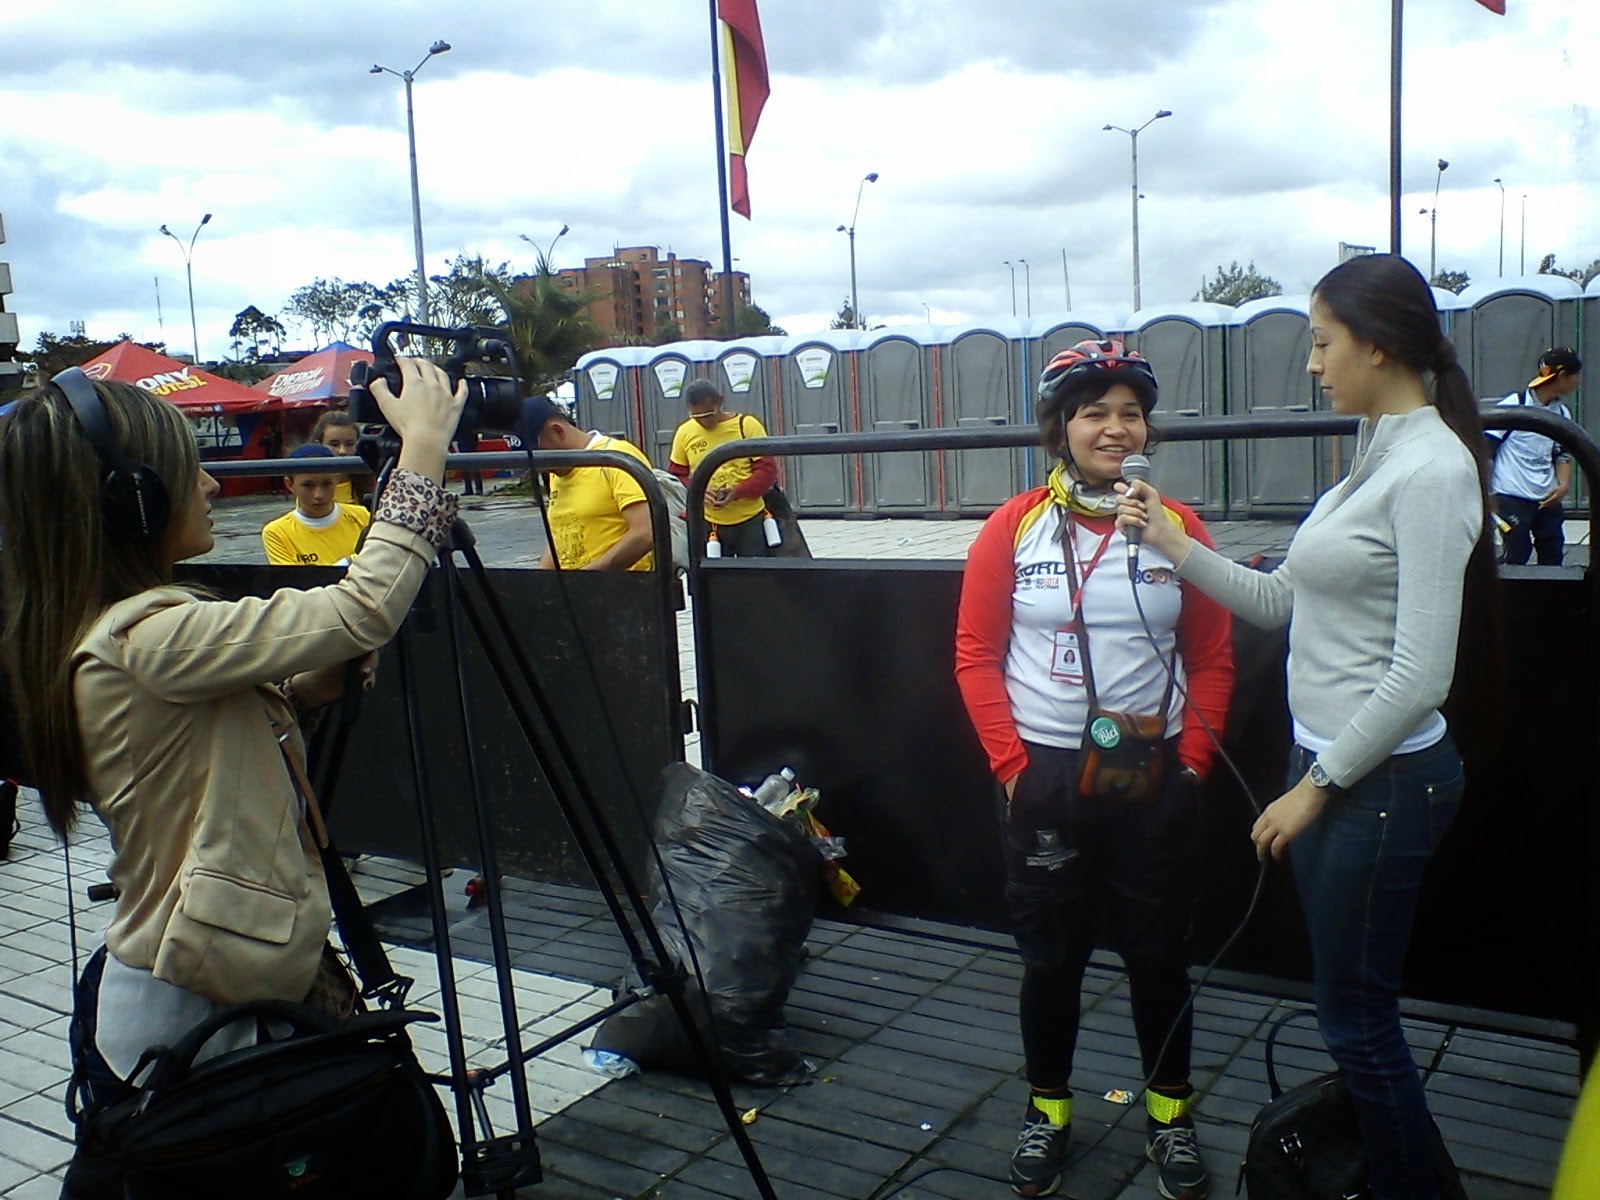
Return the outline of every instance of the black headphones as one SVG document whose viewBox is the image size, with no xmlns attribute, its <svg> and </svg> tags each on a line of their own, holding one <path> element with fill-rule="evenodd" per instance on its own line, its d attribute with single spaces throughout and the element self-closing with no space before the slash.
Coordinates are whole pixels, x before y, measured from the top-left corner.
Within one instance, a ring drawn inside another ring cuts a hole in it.
<svg viewBox="0 0 1600 1200">
<path fill-rule="evenodd" d="M 79 425 L 96 452 L 104 472 L 101 490 L 102 519 L 109 532 L 143 541 L 155 541 L 165 530 L 170 516 L 170 500 L 167 489 L 155 471 L 144 463 L 126 458 L 117 447 L 108 415 L 97 389 L 82 369 L 74 366 L 54 376 L 49 384 L 68 402 Z"/>
</svg>

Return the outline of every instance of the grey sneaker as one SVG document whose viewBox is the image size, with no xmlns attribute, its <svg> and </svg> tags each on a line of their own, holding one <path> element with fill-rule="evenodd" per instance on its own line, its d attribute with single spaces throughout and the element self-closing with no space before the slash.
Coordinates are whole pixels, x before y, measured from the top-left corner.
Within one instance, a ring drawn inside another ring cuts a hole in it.
<svg viewBox="0 0 1600 1200">
<path fill-rule="evenodd" d="M 1053 1195 L 1060 1183 L 1071 1141 L 1071 1125 L 1056 1126 L 1030 1104 L 1011 1162 L 1010 1180 L 1014 1193 L 1024 1197 L 1043 1197 Z"/>
<path fill-rule="evenodd" d="M 1157 1166 L 1159 1192 L 1169 1200 L 1200 1200 L 1208 1194 L 1211 1179 L 1199 1150 L 1195 1127 L 1191 1121 L 1164 1125 L 1152 1120 L 1147 1127 L 1147 1158 Z"/>
</svg>

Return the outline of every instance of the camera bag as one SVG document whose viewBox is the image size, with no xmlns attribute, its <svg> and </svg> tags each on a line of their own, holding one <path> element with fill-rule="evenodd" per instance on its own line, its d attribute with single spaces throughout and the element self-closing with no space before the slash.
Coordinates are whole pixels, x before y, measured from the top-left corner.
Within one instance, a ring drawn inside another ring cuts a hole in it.
<svg viewBox="0 0 1600 1200">
<path fill-rule="evenodd" d="M 302 762 L 281 742 L 291 776 L 306 803 L 342 937 L 367 994 L 392 1007 L 339 1019 L 310 1004 L 259 1000 L 223 1009 L 170 1045 L 150 1048 L 133 1074 L 143 1082 L 129 1097 L 89 1113 L 76 1110 L 75 1098 L 87 1092 L 80 1045 L 74 1045 L 74 1077 L 69 1086 L 68 1111 L 77 1126 L 76 1150 L 65 1176 L 62 1200 L 149 1200 L 216 1195 L 235 1200 L 338 1200 L 379 1195 L 389 1200 L 444 1200 L 453 1193 L 460 1172 L 456 1137 L 431 1080 L 417 1061 L 405 1027 L 436 1016 L 403 1008 L 408 981 L 395 974 L 340 857 L 330 840 Z M 257 1044 L 196 1063 L 203 1046 L 224 1028 L 240 1020 L 256 1023 Z M 72 1023 L 92 1040 L 92 1014 L 79 1011 Z"/>
<path fill-rule="evenodd" d="M 1315 1013 L 1298 1008 L 1277 1019 L 1268 1034 L 1265 1051 L 1266 1070 L 1271 1099 L 1252 1122 L 1240 1178 L 1249 1200 L 1362 1200 L 1370 1195 L 1365 1151 L 1352 1100 L 1339 1070 L 1320 1074 L 1285 1092 L 1279 1084 L 1274 1058 L 1277 1037 L 1286 1023 Z M 1436 1125 L 1432 1126 L 1435 1169 L 1440 1200 L 1467 1200 L 1457 1170 Z"/>
</svg>

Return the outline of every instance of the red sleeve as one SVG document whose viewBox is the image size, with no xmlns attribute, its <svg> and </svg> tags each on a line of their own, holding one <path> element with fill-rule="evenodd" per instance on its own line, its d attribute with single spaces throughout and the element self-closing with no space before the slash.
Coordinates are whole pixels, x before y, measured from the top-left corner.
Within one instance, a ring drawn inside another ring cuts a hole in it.
<svg viewBox="0 0 1600 1200">
<path fill-rule="evenodd" d="M 667 469 L 671 475 L 687 484 L 691 476 L 691 468 L 686 464 L 682 464 L 669 458 Z"/>
<path fill-rule="evenodd" d="M 1015 498 L 987 520 L 970 549 L 963 577 L 955 638 L 955 674 L 965 707 L 997 779 L 1008 782 L 1027 765 L 1027 755 L 1016 728 L 1004 679 L 1004 663 L 1011 636 L 1015 534 L 1022 515 L 1038 500 L 1036 492 Z"/>
<path fill-rule="evenodd" d="M 775 459 L 768 457 L 752 457 L 750 461 L 753 474 L 734 488 L 733 495 L 735 499 L 750 499 L 762 497 L 777 481 L 777 465 Z"/>
<path fill-rule="evenodd" d="M 1222 738 L 1233 686 L 1234 674 L 1230 612 L 1186 581 L 1182 586 L 1182 607 L 1176 631 L 1177 645 L 1184 664 L 1188 697 L 1183 730 L 1179 737 L 1178 752 L 1180 760 L 1204 777 L 1208 774 L 1218 749 L 1196 713 L 1202 716 L 1217 738 Z M 1163 501 L 1183 519 L 1186 532 L 1209 549 L 1215 546 L 1203 522 L 1184 505 Z"/>
</svg>

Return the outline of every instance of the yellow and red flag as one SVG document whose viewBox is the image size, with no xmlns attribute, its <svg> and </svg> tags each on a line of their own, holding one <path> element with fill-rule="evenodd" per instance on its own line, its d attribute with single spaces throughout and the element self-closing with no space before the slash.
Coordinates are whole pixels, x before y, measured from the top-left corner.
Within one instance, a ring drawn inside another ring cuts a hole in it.
<svg viewBox="0 0 1600 1200">
<path fill-rule="evenodd" d="M 770 93 L 767 65 L 756 0 L 718 0 L 718 14 L 723 26 L 724 61 L 727 79 L 727 127 L 729 140 L 730 208 L 749 219 L 750 207 L 745 157 L 764 105 Z"/>
</svg>

